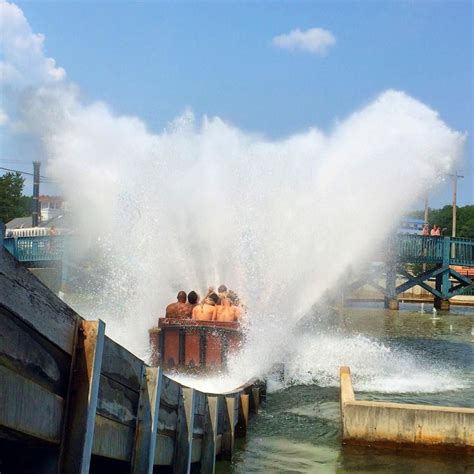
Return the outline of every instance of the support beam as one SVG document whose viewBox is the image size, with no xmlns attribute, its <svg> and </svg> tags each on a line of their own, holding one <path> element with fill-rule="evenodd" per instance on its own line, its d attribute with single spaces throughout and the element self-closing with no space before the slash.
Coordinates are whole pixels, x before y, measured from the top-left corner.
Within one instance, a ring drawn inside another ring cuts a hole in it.
<svg viewBox="0 0 474 474">
<path fill-rule="evenodd" d="M 175 449 L 173 468 L 173 472 L 177 474 L 190 473 L 194 423 L 195 405 L 195 393 L 194 389 L 188 388 L 182 388 L 181 390 L 178 411 L 178 416 Z"/>
<path fill-rule="evenodd" d="M 234 396 L 225 396 L 224 419 L 224 431 L 222 439 L 222 450 L 221 450 L 223 459 L 231 460 L 234 446 L 235 432 L 236 420 L 235 411 L 236 400 Z"/>
<path fill-rule="evenodd" d="M 205 427 L 201 452 L 201 468 L 200 470 L 201 474 L 214 474 L 215 470 L 217 435 L 218 412 L 219 398 L 216 396 L 207 396 L 205 414 Z"/>
<path fill-rule="evenodd" d="M 385 308 L 388 308 L 394 310 L 399 310 L 399 304 L 397 299 L 396 276 L 397 276 L 396 267 L 394 262 L 388 262 L 386 270 L 386 287 L 384 301 Z"/>
<path fill-rule="evenodd" d="M 87 474 L 89 470 L 94 433 L 99 385 L 105 335 L 105 324 L 102 320 L 94 321 L 88 321 L 80 320 L 78 325 L 75 348 L 72 359 L 70 381 L 64 417 L 64 425 L 60 456 L 60 471 L 72 474 Z"/>
<path fill-rule="evenodd" d="M 140 394 L 134 450 L 132 460 L 132 474 L 152 474 L 155 456 L 157 430 L 159 413 L 162 382 L 162 369 L 153 367 L 145 367 Z"/>
<path fill-rule="evenodd" d="M 252 396 L 253 406 L 253 410 L 255 414 L 258 414 L 260 401 L 260 389 L 257 387 L 252 387 Z"/>
<path fill-rule="evenodd" d="M 236 435 L 240 437 L 244 437 L 247 431 L 248 426 L 249 414 L 249 394 L 241 393 L 239 399 L 239 405 L 238 422 L 236 428 Z"/>
<path fill-rule="evenodd" d="M 391 310 L 398 310 L 399 308 L 399 302 L 397 298 L 390 298 L 386 296 L 384 298 L 384 307 Z"/>
<path fill-rule="evenodd" d="M 444 299 L 436 297 L 434 299 L 434 307 L 439 310 L 444 311 L 449 311 L 450 309 L 450 303 L 449 299 Z"/>
</svg>

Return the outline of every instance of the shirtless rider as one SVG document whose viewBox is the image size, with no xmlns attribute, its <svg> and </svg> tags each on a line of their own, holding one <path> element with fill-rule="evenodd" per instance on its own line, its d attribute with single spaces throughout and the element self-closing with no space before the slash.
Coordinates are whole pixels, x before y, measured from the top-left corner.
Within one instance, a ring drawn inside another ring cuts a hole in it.
<svg viewBox="0 0 474 474">
<path fill-rule="evenodd" d="M 192 315 L 192 320 L 203 321 L 211 321 L 216 319 L 216 304 L 218 300 L 218 296 L 214 293 L 206 297 L 202 302 L 198 304 L 193 308 Z"/>
<path fill-rule="evenodd" d="M 170 304 L 166 307 L 166 311 L 165 318 L 174 318 L 178 319 L 187 318 L 191 318 L 192 312 L 192 307 L 186 303 L 187 297 L 186 293 L 184 291 L 180 291 L 177 296 L 177 302 Z"/>
<path fill-rule="evenodd" d="M 219 321 L 229 322 L 233 322 L 238 320 L 240 316 L 240 310 L 237 306 L 233 305 L 229 297 L 225 297 L 221 299 L 221 305 L 217 306 L 216 320 Z"/>
</svg>

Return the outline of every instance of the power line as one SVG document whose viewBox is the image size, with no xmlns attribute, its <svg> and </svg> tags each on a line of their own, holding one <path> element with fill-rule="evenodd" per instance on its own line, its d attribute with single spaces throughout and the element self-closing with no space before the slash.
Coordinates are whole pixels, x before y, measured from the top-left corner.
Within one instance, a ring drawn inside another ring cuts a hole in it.
<svg viewBox="0 0 474 474">
<path fill-rule="evenodd" d="M 0 167 L 0 170 L 4 170 L 10 172 L 14 172 L 26 175 L 33 176 L 35 175 L 32 173 L 22 171 L 13 169 L 6 168 L 4 167 Z M 55 182 L 53 181 L 51 181 L 50 178 L 44 176 L 40 176 L 40 178 L 44 180 L 48 180 L 50 183 L 50 184 Z"/>
</svg>

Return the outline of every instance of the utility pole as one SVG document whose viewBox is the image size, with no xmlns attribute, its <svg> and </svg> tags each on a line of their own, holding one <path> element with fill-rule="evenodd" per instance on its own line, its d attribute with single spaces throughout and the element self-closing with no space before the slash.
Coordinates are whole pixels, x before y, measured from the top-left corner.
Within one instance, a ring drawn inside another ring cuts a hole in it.
<svg viewBox="0 0 474 474">
<path fill-rule="evenodd" d="M 453 181 L 453 194 L 452 215 L 452 237 L 456 237 L 456 233 L 457 211 L 457 182 L 458 178 L 463 178 L 465 177 L 456 173 L 452 175 L 449 175 L 452 177 Z"/>
<path fill-rule="evenodd" d="M 34 161 L 33 164 L 34 168 L 33 187 L 33 198 L 32 221 L 32 227 L 38 227 L 39 223 L 39 215 L 40 211 L 39 204 L 39 197 L 40 175 L 40 167 L 41 163 L 38 161 Z"/>
<path fill-rule="evenodd" d="M 428 225 L 429 212 L 428 203 L 428 192 L 426 192 L 424 200 L 424 224 L 427 225 Z M 423 263 L 422 266 L 422 271 L 423 273 L 426 272 L 426 263 Z"/>
<path fill-rule="evenodd" d="M 425 194 L 424 203 L 424 223 L 427 224 L 428 224 L 429 213 L 428 202 L 428 193 Z"/>
</svg>

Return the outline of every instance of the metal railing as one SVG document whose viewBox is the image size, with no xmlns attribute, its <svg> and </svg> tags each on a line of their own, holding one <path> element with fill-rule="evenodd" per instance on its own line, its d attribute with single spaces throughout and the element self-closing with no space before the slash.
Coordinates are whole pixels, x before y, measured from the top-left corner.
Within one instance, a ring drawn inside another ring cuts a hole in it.
<svg viewBox="0 0 474 474">
<path fill-rule="evenodd" d="M 394 259 L 401 263 L 417 263 L 457 265 L 474 267 L 474 239 L 453 238 L 398 234 L 391 239 L 389 247 Z M 56 236 L 44 236 L 12 237 L 4 239 L 4 245 L 7 250 L 14 255 L 16 259 L 23 262 L 50 261 L 61 260 L 64 252 L 65 241 L 69 236 L 60 235 Z"/>
<path fill-rule="evenodd" d="M 474 239 L 452 238 L 450 240 L 450 251 L 451 259 L 450 263 L 454 265 L 469 266 L 474 266 Z"/>
<path fill-rule="evenodd" d="M 12 237 L 4 239 L 4 246 L 18 261 L 23 262 L 54 261 L 60 261 L 62 258 L 64 250 L 64 236 L 32 236 L 30 237 Z"/>
<path fill-rule="evenodd" d="M 443 262 L 443 257 L 445 242 L 442 237 L 430 237 L 414 235 L 398 235 L 394 241 L 395 249 L 395 254 L 397 261 L 405 263 L 429 263 L 434 264 Z"/>
</svg>

